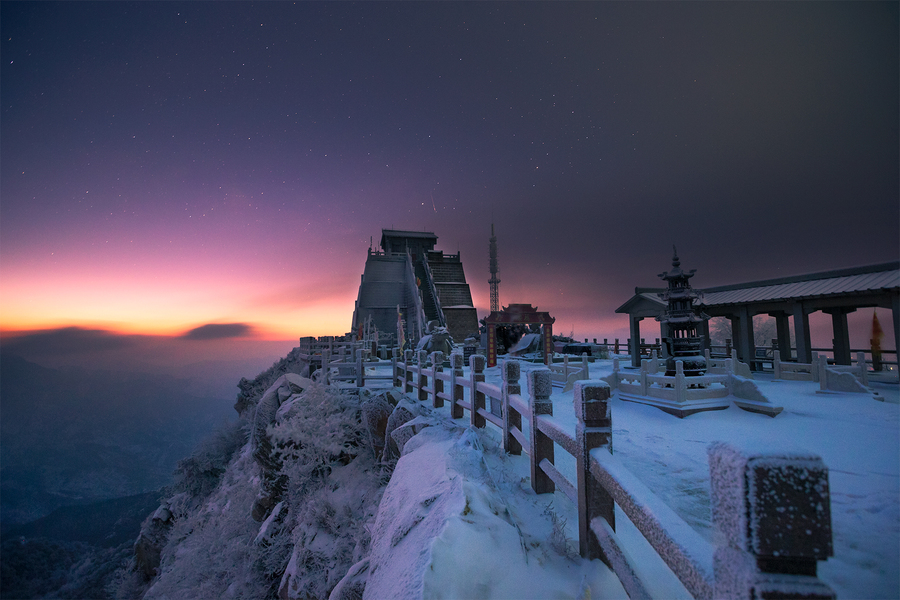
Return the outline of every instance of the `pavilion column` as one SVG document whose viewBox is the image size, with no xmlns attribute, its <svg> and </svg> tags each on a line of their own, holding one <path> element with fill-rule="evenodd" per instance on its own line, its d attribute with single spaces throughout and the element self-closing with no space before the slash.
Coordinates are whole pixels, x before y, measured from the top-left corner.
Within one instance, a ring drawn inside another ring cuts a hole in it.
<svg viewBox="0 0 900 600">
<path fill-rule="evenodd" d="M 900 295 L 893 294 L 892 299 L 892 307 L 893 325 L 895 348 L 900 352 Z M 900 357 L 900 354 L 896 355 Z"/>
<path fill-rule="evenodd" d="M 779 351 L 783 360 L 790 360 L 792 357 L 792 351 L 790 339 L 790 326 L 787 313 L 783 311 L 779 311 L 768 314 L 776 320 L 777 342 Z"/>
<path fill-rule="evenodd" d="M 798 302 L 793 305 L 793 319 L 795 336 L 797 347 L 797 361 L 800 363 L 812 363 L 811 341 L 809 325 L 809 314 L 806 310 L 803 302 Z"/>
<path fill-rule="evenodd" d="M 660 347 L 660 358 L 668 358 L 669 352 L 668 354 L 667 347 L 665 341 L 669 336 L 669 331 L 668 324 L 664 322 L 660 322 L 660 338 L 661 342 Z"/>
<path fill-rule="evenodd" d="M 643 319 L 634 315 L 629 315 L 630 319 L 630 351 L 632 359 L 632 366 L 639 368 L 641 359 L 640 352 L 640 321 Z"/>
<path fill-rule="evenodd" d="M 829 309 L 825 310 L 826 313 L 831 314 L 833 329 L 833 345 L 834 363 L 838 365 L 851 365 L 851 355 L 847 314 L 856 310 L 854 308 L 842 308 Z"/>
<path fill-rule="evenodd" d="M 738 355 L 740 360 L 750 365 L 751 370 L 756 370 L 754 337 L 753 328 L 752 317 L 747 306 L 741 306 L 739 309 L 739 316 L 737 321 L 738 329 L 740 333 L 739 339 L 735 340 L 735 346 L 738 351 Z"/>
<path fill-rule="evenodd" d="M 710 342 L 709 327 L 709 323 L 708 319 L 704 319 L 697 324 L 697 334 L 703 338 L 703 345 L 702 350 L 710 349 L 711 344 Z"/>
</svg>

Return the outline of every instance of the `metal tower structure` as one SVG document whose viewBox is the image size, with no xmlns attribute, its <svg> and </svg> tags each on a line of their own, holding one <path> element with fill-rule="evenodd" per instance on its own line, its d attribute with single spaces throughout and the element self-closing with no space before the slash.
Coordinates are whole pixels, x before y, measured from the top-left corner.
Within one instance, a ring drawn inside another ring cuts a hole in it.
<svg viewBox="0 0 900 600">
<path fill-rule="evenodd" d="M 494 231 L 494 226 L 492 223 L 491 227 L 490 248 L 489 252 L 490 260 L 490 269 L 491 277 L 489 281 L 490 287 L 490 311 L 495 312 L 500 310 L 499 299 L 499 286 L 500 280 L 498 276 L 499 272 L 498 262 L 497 241 Z"/>
</svg>

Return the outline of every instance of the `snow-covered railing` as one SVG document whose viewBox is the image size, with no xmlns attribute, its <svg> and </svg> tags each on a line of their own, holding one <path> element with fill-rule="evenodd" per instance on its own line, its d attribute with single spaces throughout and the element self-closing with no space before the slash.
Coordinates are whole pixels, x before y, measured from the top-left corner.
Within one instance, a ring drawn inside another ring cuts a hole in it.
<svg viewBox="0 0 900 600">
<path fill-rule="evenodd" d="M 581 365 L 577 366 L 570 366 L 569 355 L 564 355 L 562 365 L 552 364 L 549 367 L 551 374 L 552 383 L 558 387 L 563 387 L 564 391 L 572 390 L 575 381 L 589 379 L 590 375 L 589 364 L 587 353 L 582 353 Z"/>
<path fill-rule="evenodd" d="M 781 354 L 779 350 L 775 350 L 773 354 L 773 361 L 774 379 L 779 380 L 819 381 L 818 362 L 818 356 L 816 352 L 812 352 L 812 363 L 784 362 L 781 359 Z"/>
<path fill-rule="evenodd" d="M 512 454 L 524 453 L 529 457 L 532 489 L 537 493 L 552 493 L 558 488 L 577 505 L 580 553 L 585 559 L 599 558 L 614 570 L 630 598 L 650 598 L 637 567 L 619 541 L 615 531 L 615 505 L 619 506 L 694 598 L 835 598 L 833 591 L 816 576 L 817 562 L 832 555 L 828 470 L 818 456 L 746 449 L 723 443 L 712 444 L 708 450 L 711 485 L 711 503 L 716 545 L 703 538 L 612 455 L 612 421 L 609 383 L 598 380 L 577 381 L 574 386 L 575 436 L 553 416 L 551 370 L 545 367 L 527 372 L 527 393 L 522 396 L 519 361 L 508 360 L 501 365 L 503 382 L 500 386 L 484 383 L 485 356 L 471 355 L 469 377 L 464 376 L 462 355 L 451 354 L 449 372 L 443 370 L 444 353 L 419 351 L 414 365 L 412 351 L 406 351 L 403 361 L 396 364 L 395 384 L 409 394 L 418 389 L 418 398 L 439 408 L 449 401 L 451 417 L 460 420 L 468 409 L 472 427 L 485 427 L 488 421 L 501 429 L 504 450 Z M 573 483 L 555 465 L 555 446 L 575 457 L 577 478 Z M 487 409 L 487 402 L 500 407 L 499 415 Z M 529 436 L 522 431 L 523 418 L 529 423 Z"/>
</svg>

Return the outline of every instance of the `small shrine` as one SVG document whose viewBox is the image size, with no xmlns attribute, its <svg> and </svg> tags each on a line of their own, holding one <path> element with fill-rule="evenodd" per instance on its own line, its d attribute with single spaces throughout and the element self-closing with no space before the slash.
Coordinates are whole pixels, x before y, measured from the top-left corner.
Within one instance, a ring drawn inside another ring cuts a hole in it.
<svg viewBox="0 0 900 600">
<path fill-rule="evenodd" d="M 672 270 L 661 273 L 659 277 L 667 282 L 668 288 L 661 296 L 667 303 L 666 313 L 656 318 L 661 324 L 665 324 L 667 333 L 662 339 L 666 352 L 666 376 L 676 375 L 676 361 L 682 361 L 684 376 L 699 376 L 706 373 L 707 365 L 703 350 L 704 338 L 697 333 L 698 324 L 710 318 L 694 310 L 693 302 L 700 294 L 692 289 L 689 280 L 695 274 L 696 268 L 686 272 L 681 269 L 677 249 L 673 246 Z"/>
</svg>

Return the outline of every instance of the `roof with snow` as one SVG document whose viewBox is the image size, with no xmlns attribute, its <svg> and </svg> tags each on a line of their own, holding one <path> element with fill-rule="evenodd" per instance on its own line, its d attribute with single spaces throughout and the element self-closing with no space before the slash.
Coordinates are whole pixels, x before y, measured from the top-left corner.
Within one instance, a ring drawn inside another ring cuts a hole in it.
<svg viewBox="0 0 900 600">
<path fill-rule="evenodd" d="M 890 308 L 890 304 L 885 305 L 885 299 L 900 292 L 900 261 L 880 264 L 729 285 L 698 289 L 701 297 L 695 302 L 704 309 L 749 304 L 767 304 L 792 301 L 817 300 L 830 300 L 847 301 L 855 306 L 874 305 Z M 667 304 L 660 298 L 665 288 L 643 288 L 637 287 L 634 296 L 616 310 L 617 313 L 626 313 L 638 316 L 650 316 L 663 313 Z"/>
</svg>

